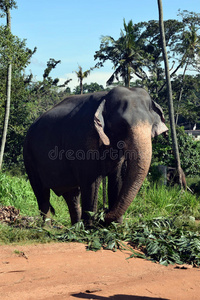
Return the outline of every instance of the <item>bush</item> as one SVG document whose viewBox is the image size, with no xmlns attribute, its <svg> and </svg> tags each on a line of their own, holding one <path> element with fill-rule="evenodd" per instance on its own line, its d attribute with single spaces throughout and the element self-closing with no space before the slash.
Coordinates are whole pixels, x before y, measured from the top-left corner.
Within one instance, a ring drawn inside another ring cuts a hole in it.
<svg viewBox="0 0 200 300">
<path fill-rule="evenodd" d="M 200 195 L 200 178 L 198 181 L 194 182 L 190 185 L 190 187 L 192 190 L 193 191 L 198 194 Z"/>
<path fill-rule="evenodd" d="M 192 137 L 186 134 L 183 127 L 177 127 L 177 136 L 179 148 L 181 163 L 182 168 L 186 176 L 191 176 L 200 175 L 200 142 L 194 141 Z M 169 135 L 166 139 L 163 135 L 156 137 L 153 141 L 153 149 L 152 164 L 158 164 L 173 167 L 175 167 L 175 163 L 172 148 L 172 144 L 171 133 L 169 130 Z"/>
</svg>

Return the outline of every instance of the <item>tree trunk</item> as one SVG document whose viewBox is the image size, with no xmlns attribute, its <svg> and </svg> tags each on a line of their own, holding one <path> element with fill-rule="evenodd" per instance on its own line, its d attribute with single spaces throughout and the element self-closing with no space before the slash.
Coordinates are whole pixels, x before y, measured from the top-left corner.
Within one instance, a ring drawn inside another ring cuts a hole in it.
<svg viewBox="0 0 200 300">
<path fill-rule="evenodd" d="M 183 74 L 182 78 L 182 82 L 181 89 L 179 95 L 178 104 L 176 118 L 176 126 L 178 123 L 179 113 L 180 103 L 181 101 L 184 88 L 184 84 L 186 71 L 187 70 L 188 62 L 186 62 L 186 64 Z"/>
<path fill-rule="evenodd" d="M 158 0 L 159 19 L 159 23 L 161 39 L 162 45 L 163 57 L 165 65 L 165 72 L 167 85 L 168 97 L 168 104 L 170 123 L 172 137 L 173 149 L 174 156 L 179 178 L 179 182 L 182 188 L 182 178 L 181 165 L 179 152 L 177 140 L 175 124 L 174 113 L 173 101 L 172 94 L 172 90 L 170 77 L 168 59 L 166 47 L 165 34 L 164 28 L 163 15 L 162 0 Z"/>
<path fill-rule="evenodd" d="M 81 77 L 80 79 L 80 93 L 82 96 L 83 92 L 83 82 Z"/>
<path fill-rule="evenodd" d="M 6 101 L 5 114 L 3 127 L 3 131 L 1 143 L 0 156 L 0 169 L 1 171 L 3 161 L 3 157 L 5 148 L 7 132 L 9 119 L 10 111 L 10 107 L 11 89 L 11 82 L 12 66 L 10 62 L 9 61 L 7 71 L 7 75 L 6 94 Z M 11 33 L 11 23 L 10 10 L 8 6 L 6 9 L 7 23 L 7 27 Z"/>
</svg>

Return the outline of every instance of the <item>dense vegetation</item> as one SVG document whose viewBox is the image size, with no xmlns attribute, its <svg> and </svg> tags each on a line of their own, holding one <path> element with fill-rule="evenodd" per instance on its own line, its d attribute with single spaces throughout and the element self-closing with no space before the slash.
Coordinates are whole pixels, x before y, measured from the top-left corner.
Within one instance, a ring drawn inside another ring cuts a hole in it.
<svg viewBox="0 0 200 300">
<path fill-rule="evenodd" d="M 196 220 L 200 220 L 200 206 L 199 202 L 200 182 L 200 142 L 196 142 L 184 132 L 184 128 L 200 127 L 200 96 L 199 75 L 200 41 L 199 31 L 200 27 L 200 15 L 193 12 L 183 11 L 178 14 L 179 20 L 165 20 L 166 40 L 171 68 L 171 77 L 180 154 L 182 167 L 187 177 L 188 183 L 195 194 L 180 191 L 178 187 L 172 187 L 160 186 L 155 168 L 158 165 L 174 166 L 174 159 L 170 132 L 167 138 L 160 136 L 154 139 L 152 164 L 148 178 L 143 185 L 140 192 L 127 211 L 122 225 L 113 224 L 108 228 L 101 227 L 99 223 L 103 218 L 103 211 L 93 217 L 96 219 L 94 227 L 90 230 L 86 229 L 82 223 L 70 228 L 69 213 L 63 199 L 57 197 L 52 193 L 51 200 L 56 212 L 53 222 L 54 228 L 42 228 L 36 201 L 25 174 L 22 155 L 23 142 L 27 131 L 31 123 L 45 111 L 69 95 L 74 94 L 86 93 L 105 90 L 99 83 L 83 84 L 84 80 L 94 68 L 83 71 L 80 65 L 76 73 L 80 83 L 72 92 L 68 86 L 70 79 L 60 86 L 59 79 L 51 77 L 51 72 L 61 61 L 50 58 L 44 71 L 42 81 L 34 81 L 34 74 L 26 74 L 25 69 L 37 49 L 28 49 L 25 41 L 11 34 L 6 26 L 0 25 L 0 143 L 2 138 L 6 98 L 7 72 L 8 62 L 12 62 L 12 76 L 10 117 L 3 163 L 3 168 L 0 172 L 0 206 L 13 206 L 20 210 L 20 216 L 8 226 L 0 223 L 0 243 L 18 242 L 30 240 L 43 241 L 76 241 L 87 242 L 90 249 L 96 250 L 102 247 L 113 250 L 124 247 L 122 241 L 128 241 L 142 249 L 146 257 L 164 264 L 175 262 L 180 263 L 185 262 L 200 266 L 200 245 L 199 226 Z M 130 20 L 127 24 L 124 19 L 123 28 L 118 39 L 113 39 L 110 35 L 102 38 L 99 50 L 95 52 L 94 57 L 97 62 L 95 67 L 101 68 L 108 59 L 113 63 L 114 71 L 112 76 L 107 80 L 109 90 L 113 85 L 138 86 L 143 87 L 148 90 L 152 97 L 163 107 L 167 124 L 169 120 L 167 102 L 167 94 L 158 21 L 152 20 L 135 24 Z M 100 208 L 102 208 L 102 193 L 100 189 Z"/>
<path fill-rule="evenodd" d="M 200 255 L 199 257 L 200 243 L 199 224 L 196 220 L 200 219 L 200 208 L 199 201 L 196 196 L 190 193 L 181 191 L 176 187 L 170 189 L 162 185 L 160 186 L 150 183 L 151 176 L 145 182 L 139 193 L 132 203 L 125 215 L 123 225 L 113 223 L 106 228 L 101 225 L 103 220 L 102 202 L 102 189 L 100 189 L 99 198 L 99 206 L 100 212 L 93 216 L 94 220 L 94 226 L 89 229 L 81 222 L 72 227 L 70 224 L 68 209 L 63 199 L 56 196 L 52 193 L 51 198 L 51 202 L 55 209 L 56 213 L 52 221 L 52 227 L 42 227 L 42 221 L 40 217 L 35 197 L 29 183 L 26 179 L 11 176 L 4 174 L 0 174 L 0 203 L 5 206 L 11 205 L 20 210 L 20 215 L 14 220 L 6 223 L 8 224 L 0 223 L 0 243 L 20 242 L 24 243 L 28 241 L 40 242 L 61 241 L 72 241 L 87 243 L 90 250 L 96 251 L 102 247 L 108 249 L 115 251 L 119 249 L 127 248 L 131 251 L 133 256 L 137 256 L 157 261 L 165 265 L 169 263 L 190 263 L 195 266 L 200 265 Z M 143 254 L 134 251 L 132 247 L 128 246 L 123 241 L 129 242 L 134 248 L 142 250 Z"/>
</svg>

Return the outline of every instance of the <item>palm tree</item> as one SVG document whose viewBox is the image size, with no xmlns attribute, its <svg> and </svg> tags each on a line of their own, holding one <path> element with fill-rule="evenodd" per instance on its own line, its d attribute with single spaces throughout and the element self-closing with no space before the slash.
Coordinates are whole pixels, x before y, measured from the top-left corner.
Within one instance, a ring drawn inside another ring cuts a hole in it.
<svg viewBox="0 0 200 300">
<path fill-rule="evenodd" d="M 108 79 L 107 84 L 111 84 L 116 78 L 119 82 L 119 77 L 121 76 L 124 82 L 125 86 L 130 87 L 131 74 L 134 73 L 139 77 L 142 78 L 144 77 L 144 73 L 141 68 L 143 59 L 141 53 L 141 36 L 139 32 L 138 28 L 134 27 L 132 21 L 129 21 L 127 26 L 124 19 L 124 33 L 121 29 L 121 37 L 117 40 L 110 36 L 104 36 L 101 41 L 100 50 L 96 52 L 94 58 L 97 59 L 97 58 L 101 61 L 95 66 L 102 66 L 104 62 L 108 59 L 112 61 L 113 65 L 114 71 L 110 78 Z"/>
<path fill-rule="evenodd" d="M 82 67 L 80 66 L 78 66 L 79 70 L 74 72 L 76 73 L 76 74 L 80 83 L 80 93 L 83 94 L 83 79 L 88 77 L 88 76 L 93 68 L 90 68 L 90 70 L 87 70 L 83 72 Z"/>
<path fill-rule="evenodd" d="M 169 68 L 167 51 L 166 48 L 165 35 L 163 17 L 162 0 L 158 0 L 159 19 L 159 23 L 161 39 L 162 46 L 163 56 L 165 67 L 165 73 L 167 85 L 168 95 L 168 103 L 169 113 L 171 132 L 172 136 L 173 150 L 174 155 L 180 183 L 181 187 L 183 186 L 182 176 L 182 172 L 180 158 L 177 140 L 175 124 L 174 113 L 173 101 L 172 94 L 172 90 L 170 76 Z"/>
</svg>

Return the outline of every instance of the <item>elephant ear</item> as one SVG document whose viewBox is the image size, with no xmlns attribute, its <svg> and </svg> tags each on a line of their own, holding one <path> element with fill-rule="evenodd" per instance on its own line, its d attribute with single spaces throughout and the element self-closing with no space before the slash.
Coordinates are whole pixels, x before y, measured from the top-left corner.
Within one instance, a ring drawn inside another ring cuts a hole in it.
<svg viewBox="0 0 200 300">
<path fill-rule="evenodd" d="M 94 125 L 97 132 L 100 138 L 104 145 L 110 145 L 110 141 L 107 135 L 105 134 L 104 129 L 104 124 L 103 111 L 105 103 L 106 100 L 103 100 L 99 106 L 94 116 Z"/>
<path fill-rule="evenodd" d="M 164 132 L 168 131 L 168 129 L 166 125 L 164 124 L 165 120 L 163 111 L 161 107 L 156 102 L 152 100 L 152 108 L 155 113 L 156 111 L 156 113 L 159 117 L 158 119 L 157 117 L 157 122 L 154 123 L 152 129 L 152 137 L 154 137 L 163 133 Z"/>
<path fill-rule="evenodd" d="M 159 104 L 158 104 L 154 101 L 152 99 L 152 107 L 155 112 L 159 115 L 160 115 L 160 117 L 163 123 L 164 122 L 165 122 L 164 114 L 162 109 Z"/>
</svg>

